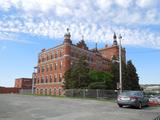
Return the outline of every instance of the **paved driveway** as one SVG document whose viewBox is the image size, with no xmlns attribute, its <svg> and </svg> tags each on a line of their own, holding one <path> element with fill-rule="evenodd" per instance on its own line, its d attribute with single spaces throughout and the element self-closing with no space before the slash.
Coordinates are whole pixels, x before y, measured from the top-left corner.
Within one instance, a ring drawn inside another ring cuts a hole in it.
<svg viewBox="0 0 160 120">
<path fill-rule="evenodd" d="M 24 95 L 4 94 L 0 94 L 0 120 L 153 120 L 153 119 L 160 114 L 160 108 L 145 108 L 141 110 L 136 109 L 124 108 L 119 108 L 115 103 L 103 101 L 91 100 L 76 99 L 64 98 L 53 97 L 33 96 Z"/>
</svg>

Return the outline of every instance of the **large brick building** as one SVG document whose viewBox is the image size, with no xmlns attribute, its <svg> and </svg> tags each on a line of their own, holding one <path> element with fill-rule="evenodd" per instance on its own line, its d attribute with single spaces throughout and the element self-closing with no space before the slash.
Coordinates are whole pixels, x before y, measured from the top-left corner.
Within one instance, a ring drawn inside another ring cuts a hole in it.
<svg viewBox="0 0 160 120">
<path fill-rule="evenodd" d="M 49 50 L 43 49 L 39 54 L 38 59 L 38 63 L 36 67 L 37 68 L 36 73 L 33 74 L 35 83 L 34 86 L 36 95 L 37 94 L 42 94 L 59 95 L 63 94 L 63 83 L 64 79 L 63 76 L 64 74 L 70 67 L 73 64 L 78 60 L 81 55 L 85 55 L 87 59 L 88 65 L 89 63 L 90 68 L 95 69 L 101 71 L 109 71 L 112 57 L 114 56 L 118 58 L 118 47 L 116 35 L 114 34 L 113 38 L 114 38 L 112 46 L 105 46 L 105 48 L 101 49 L 97 49 L 97 48 L 90 50 L 88 48 L 84 41 L 84 39 L 80 40 L 80 42 L 76 44 L 72 44 L 71 36 L 69 32 L 69 29 L 67 29 L 67 33 L 64 36 L 64 42 L 61 44 L 52 48 L 48 49 Z M 125 49 L 122 49 L 122 58 L 126 59 L 125 58 Z"/>
<path fill-rule="evenodd" d="M 15 88 L 26 89 L 32 89 L 32 79 L 30 78 L 17 78 L 15 81 L 15 87 L 14 85 Z"/>
</svg>

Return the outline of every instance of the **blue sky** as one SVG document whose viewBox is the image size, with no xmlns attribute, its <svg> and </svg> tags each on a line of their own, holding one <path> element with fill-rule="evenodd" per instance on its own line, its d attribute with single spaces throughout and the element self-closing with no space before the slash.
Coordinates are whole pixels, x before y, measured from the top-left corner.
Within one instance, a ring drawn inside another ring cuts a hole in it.
<svg viewBox="0 0 160 120">
<path fill-rule="evenodd" d="M 38 53 L 44 48 L 50 48 L 62 43 L 65 32 L 67 27 L 69 26 L 72 37 L 74 43 L 78 42 L 83 34 L 86 42 L 90 48 L 94 48 L 96 42 L 98 43 L 98 47 L 101 48 L 106 44 L 111 44 L 112 40 L 113 32 L 116 32 L 118 34 L 122 34 L 123 38 L 122 43 L 126 49 L 127 53 L 127 60 L 131 59 L 137 69 L 137 73 L 139 74 L 141 84 L 160 84 L 160 77 L 159 79 L 160 71 L 160 62 L 159 64 L 160 56 L 160 13 L 159 15 L 160 7 L 160 0 L 80 0 L 82 1 L 76 0 L 0 0 L 0 73 L 0 86 L 14 86 L 14 78 L 27 77 L 31 77 L 33 71 L 33 67 L 37 64 Z"/>
</svg>

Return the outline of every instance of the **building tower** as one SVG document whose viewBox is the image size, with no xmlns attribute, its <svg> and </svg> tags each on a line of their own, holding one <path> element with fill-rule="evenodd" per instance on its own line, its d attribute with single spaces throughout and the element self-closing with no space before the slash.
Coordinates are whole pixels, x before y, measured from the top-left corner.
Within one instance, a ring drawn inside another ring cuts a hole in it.
<svg viewBox="0 0 160 120">
<path fill-rule="evenodd" d="M 64 43 L 68 43 L 72 44 L 72 42 L 70 38 L 71 38 L 70 31 L 69 33 L 69 28 L 67 28 L 67 32 L 64 36 Z"/>
<path fill-rule="evenodd" d="M 117 42 L 117 37 L 115 32 L 114 31 L 113 40 L 113 45 L 111 46 L 117 46 L 118 45 Z"/>
<path fill-rule="evenodd" d="M 112 60 L 112 59 L 114 56 L 117 60 L 119 56 L 119 45 L 118 45 L 116 33 L 114 32 L 113 38 L 113 42 L 112 46 L 108 46 L 108 45 L 104 48 L 98 50 L 101 54 L 102 56 L 110 60 Z M 126 53 L 124 48 L 120 49 L 122 50 L 122 60 L 124 60 L 125 62 L 126 54 L 125 56 Z"/>
</svg>

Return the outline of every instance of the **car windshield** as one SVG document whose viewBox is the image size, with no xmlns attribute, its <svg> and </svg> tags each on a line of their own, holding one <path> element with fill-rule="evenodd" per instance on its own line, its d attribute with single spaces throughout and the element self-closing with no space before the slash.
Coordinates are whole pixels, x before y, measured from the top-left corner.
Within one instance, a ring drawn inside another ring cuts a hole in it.
<svg viewBox="0 0 160 120">
<path fill-rule="evenodd" d="M 119 95 L 130 96 L 140 96 L 141 94 L 141 92 L 135 91 L 130 91 L 126 92 L 123 92 Z"/>
</svg>

